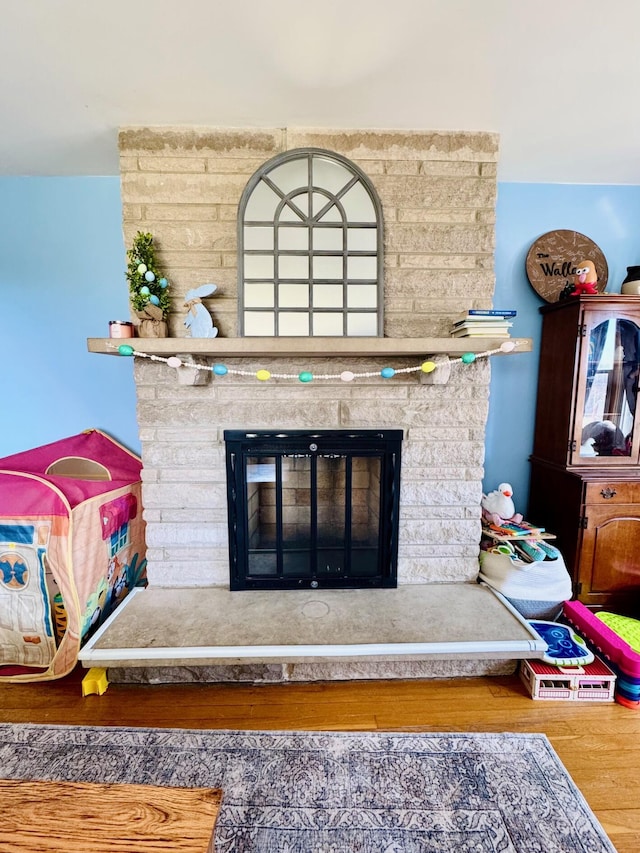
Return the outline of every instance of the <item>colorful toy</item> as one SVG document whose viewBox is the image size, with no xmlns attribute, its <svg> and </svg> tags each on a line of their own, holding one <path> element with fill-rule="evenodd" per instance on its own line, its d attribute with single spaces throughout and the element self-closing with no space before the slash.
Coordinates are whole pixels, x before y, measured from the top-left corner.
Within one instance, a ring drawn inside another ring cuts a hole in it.
<svg viewBox="0 0 640 853">
<path fill-rule="evenodd" d="M 83 697 L 93 694 L 102 695 L 108 688 L 108 678 L 106 668 L 90 668 L 82 681 L 81 688 Z"/>
<path fill-rule="evenodd" d="M 588 259 L 580 262 L 576 269 L 573 290 L 569 295 L 572 296 L 587 294 L 588 295 L 595 295 L 598 293 L 597 286 L 597 274 L 594 263 Z"/>
<path fill-rule="evenodd" d="M 496 533 L 511 538 L 519 537 L 522 538 L 531 538 L 536 537 L 545 532 L 544 528 L 535 526 L 523 521 L 516 522 L 512 520 L 507 521 L 503 521 L 500 525 L 490 524 L 490 528 Z"/>
<path fill-rule="evenodd" d="M 141 459 L 98 430 L 88 430 L 81 434 L 0 459 L 0 681 L 36 681 L 62 677 L 75 667 L 82 643 L 134 586 L 144 583 L 147 562 L 141 499 Z"/>
<path fill-rule="evenodd" d="M 548 648 L 541 661 L 557 666 L 574 666 L 586 664 L 593 662 L 595 656 L 588 648 L 585 640 L 567 626 L 554 622 L 539 620 L 529 620 L 529 624 L 533 627 L 547 644 Z"/>
<path fill-rule="evenodd" d="M 636 709 L 640 708 L 640 654 L 632 649 L 630 645 L 579 601 L 569 601 L 564 604 L 563 613 L 564 617 L 581 632 L 596 649 L 601 652 L 617 676 L 615 699 L 619 703 L 627 707 Z"/>
<path fill-rule="evenodd" d="M 480 546 L 485 550 L 496 550 L 495 542 L 509 542 L 511 552 L 509 556 L 522 560 L 530 564 L 561 559 L 560 552 L 553 546 L 548 544 L 543 540 L 556 538 L 553 534 L 546 534 L 545 529 L 524 521 L 521 513 L 516 513 L 512 498 L 513 490 L 509 483 L 501 483 L 498 489 L 483 495 L 481 501 L 483 525 L 483 541 Z"/>
<path fill-rule="evenodd" d="M 545 552 L 540 548 L 538 543 L 533 540 L 523 540 L 516 543 L 515 548 L 521 555 L 533 562 L 541 562 L 545 560 L 546 556 Z"/>
<path fill-rule="evenodd" d="M 544 559 L 551 560 L 555 560 L 559 559 L 561 555 L 559 550 L 545 540 L 541 539 L 536 542 L 537 547 L 543 552 L 545 556 Z"/>
<path fill-rule="evenodd" d="M 597 656 L 592 663 L 572 667 L 556 666 L 537 660 L 523 660 L 520 666 L 520 677 L 534 700 L 556 700 L 614 702 L 616 674 L 602 661 Z"/>
<path fill-rule="evenodd" d="M 629 644 L 632 650 L 640 653 L 640 620 L 613 613 L 601 611 L 595 614 L 597 618 L 605 624 L 624 641 Z"/>
<path fill-rule="evenodd" d="M 512 521 L 518 523 L 522 521 L 523 515 L 515 512 L 515 506 L 512 498 L 513 492 L 513 487 L 507 482 L 499 484 L 498 489 L 482 495 L 481 503 L 483 519 L 497 526 L 501 525 L 507 521 Z"/>
</svg>

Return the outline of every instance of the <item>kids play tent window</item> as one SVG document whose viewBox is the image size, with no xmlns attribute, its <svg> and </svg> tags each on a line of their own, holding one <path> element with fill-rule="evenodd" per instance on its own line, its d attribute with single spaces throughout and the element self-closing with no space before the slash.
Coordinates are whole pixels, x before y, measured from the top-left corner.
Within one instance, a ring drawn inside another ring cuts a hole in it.
<svg viewBox="0 0 640 853">
<path fill-rule="evenodd" d="M 73 669 L 77 662 L 80 646 L 134 587 L 145 584 L 146 559 L 141 497 L 141 459 L 99 430 L 89 431 L 0 460 L 0 680 L 23 681 L 59 678 Z"/>
</svg>

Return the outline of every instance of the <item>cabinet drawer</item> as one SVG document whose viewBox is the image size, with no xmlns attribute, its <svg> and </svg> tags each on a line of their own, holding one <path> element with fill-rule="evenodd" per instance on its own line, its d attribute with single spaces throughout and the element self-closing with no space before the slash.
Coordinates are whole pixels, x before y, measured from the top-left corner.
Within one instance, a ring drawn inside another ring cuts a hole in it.
<svg viewBox="0 0 640 853">
<path fill-rule="evenodd" d="M 588 504 L 611 504 L 640 503 L 640 480 L 635 482 L 621 481 L 607 481 L 592 482 L 586 484 L 586 495 L 585 502 Z"/>
</svg>

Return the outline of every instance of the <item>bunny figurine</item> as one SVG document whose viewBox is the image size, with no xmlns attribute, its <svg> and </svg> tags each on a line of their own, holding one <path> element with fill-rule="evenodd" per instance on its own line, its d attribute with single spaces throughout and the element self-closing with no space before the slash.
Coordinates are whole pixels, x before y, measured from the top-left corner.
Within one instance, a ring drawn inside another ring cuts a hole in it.
<svg viewBox="0 0 640 853">
<path fill-rule="evenodd" d="M 214 293 L 217 289 L 216 284 L 205 284 L 186 292 L 184 307 L 187 308 L 187 315 L 184 322 L 185 327 L 190 331 L 191 337 L 206 338 L 212 338 L 218 336 L 218 329 L 213 324 L 212 318 L 205 306 L 202 304 L 201 299 Z"/>
</svg>

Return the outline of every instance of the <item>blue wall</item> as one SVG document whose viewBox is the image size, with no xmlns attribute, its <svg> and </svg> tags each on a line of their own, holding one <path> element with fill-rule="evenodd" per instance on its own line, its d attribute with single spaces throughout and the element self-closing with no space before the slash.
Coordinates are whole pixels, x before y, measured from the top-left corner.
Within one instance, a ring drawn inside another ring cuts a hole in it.
<svg viewBox="0 0 640 853">
<path fill-rule="evenodd" d="M 90 427 L 101 428 L 135 452 L 139 452 L 132 362 L 128 360 L 87 353 L 86 338 L 108 336 L 108 320 L 129 318 L 127 283 L 123 274 L 126 267 L 118 178 L 4 178 L 0 178 L 0 336 L 1 346 L 0 393 L 5 413 L 0 424 L 0 457 L 72 435 Z"/>
<path fill-rule="evenodd" d="M 505 480 L 514 486 L 514 500 L 518 511 L 526 512 L 529 480 L 528 458 L 532 448 L 537 386 L 538 353 L 541 325 L 540 306 L 546 304 L 531 286 L 526 276 L 525 259 L 531 245 L 540 235 L 552 230 L 567 229 L 585 234 L 599 246 L 606 258 L 609 272 L 607 292 L 618 294 L 628 265 L 640 264 L 640 187 L 617 186 L 500 183 L 498 187 L 496 238 L 496 285 L 494 307 L 514 307 L 518 312 L 512 331 L 513 336 L 533 337 L 534 352 L 493 359 L 489 418 L 487 428 L 484 488 L 489 491 Z"/>
<path fill-rule="evenodd" d="M 0 392 L 6 411 L 0 427 L 0 457 L 62 438 L 93 426 L 101 429 L 139 453 L 132 360 L 87 353 L 86 337 L 107 337 L 109 320 L 129 317 L 118 178 L 0 178 L 0 336 L 3 363 L 0 372 Z M 505 480 L 513 484 L 517 509 L 526 511 L 529 474 L 528 457 L 532 449 L 540 323 L 539 307 L 544 303 L 526 280 L 525 257 L 533 241 L 547 231 L 562 228 L 583 232 L 600 246 L 609 264 L 608 292 L 618 292 L 628 265 L 640 263 L 640 187 L 521 184 L 498 184 L 495 306 L 517 308 L 513 334 L 534 338 L 534 352 L 492 359 L 491 403 L 487 433 L 484 488 L 489 491 Z"/>
</svg>

